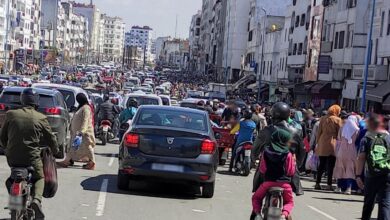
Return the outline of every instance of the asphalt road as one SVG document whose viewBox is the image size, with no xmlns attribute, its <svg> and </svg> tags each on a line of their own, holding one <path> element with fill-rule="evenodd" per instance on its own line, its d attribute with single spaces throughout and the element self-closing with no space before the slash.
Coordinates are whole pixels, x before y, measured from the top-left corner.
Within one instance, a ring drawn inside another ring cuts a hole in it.
<svg viewBox="0 0 390 220">
<path fill-rule="evenodd" d="M 138 220 L 238 220 L 248 220 L 251 209 L 251 195 L 252 175 L 248 177 L 231 176 L 226 174 L 226 167 L 220 167 L 217 179 L 215 196 L 211 199 L 205 199 L 198 196 L 200 190 L 193 186 L 170 184 L 163 184 L 147 182 L 138 182 L 128 191 L 120 191 L 116 189 L 117 160 L 116 156 L 118 145 L 109 145 L 105 146 L 96 146 L 97 167 L 95 171 L 81 170 L 81 164 L 77 167 L 58 170 L 59 178 L 59 189 L 55 198 L 44 200 L 44 209 L 47 220 L 69 220 L 92 219 L 117 220 L 127 219 Z M 304 185 L 307 189 L 304 196 L 294 198 L 296 202 L 292 218 L 300 220 L 343 220 L 356 219 L 360 217 L 363 197 L 359 196 L 349 196 L 331 193 L 319 192 L 312 190 L 314 184 L 309 181 L 303 181 Z M 0 187 L 0 220 L 9 219 L 8 210 L 2 210 L 2 206 L 6 208 L 8 196 L 5 187 Z M 10 173 L 4 157 L 0 156 L 0 181 L 4 181 Z"/>
</svg>

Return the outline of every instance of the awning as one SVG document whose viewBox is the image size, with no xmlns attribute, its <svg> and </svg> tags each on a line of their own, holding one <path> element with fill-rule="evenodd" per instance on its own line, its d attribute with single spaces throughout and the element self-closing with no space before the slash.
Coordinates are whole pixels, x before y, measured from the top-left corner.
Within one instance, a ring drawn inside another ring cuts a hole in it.
<svg viewBox="0 0 390 220">
<path fill-rule="evenodd" d="M 249 72 L 245 75 L 234 84 L 233 85 L 233 89 L 235 90 L 237 89 L 242 85 L 246 83 L 250 83 L 250 81 L 255 80 L 256 80 L 256 74 L 253 72 Z"/>
<path fill-rule="evenodd" d="M 319 94 L 323 88 L 330 84 L 330 82 L 318 81 L 320 82 L 316 82 L 311 88 L 311 92 L 314 94 Z"/>
<path fill-rule="evenodd" d="M 390 96 L 388 96 L 385 100 L 383 104 L 382 105 L 383 110 L 385 110 L 390 111 Z"/>
<path fill-rule="evenodd" d="M 296 84 L 294 86 L 294 92 L 295 94 L 308 95 L 310 90 L 313 85 L 314 82 L 309 81 L 307 82 Z"/>
<path fill-rule="evenodd" d="M 373 89 L 367 91 L 366 96 L 367 100 L 373 101 L 376 102 L 383 103 L 384 101 L 390 93 L 390 81 L 388 81 L 380 85 Z"/>
</svg>

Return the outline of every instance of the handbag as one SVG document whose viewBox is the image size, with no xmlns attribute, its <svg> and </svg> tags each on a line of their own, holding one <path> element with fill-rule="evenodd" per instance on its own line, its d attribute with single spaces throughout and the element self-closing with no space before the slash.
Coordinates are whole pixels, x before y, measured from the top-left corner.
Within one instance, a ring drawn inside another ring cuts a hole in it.
<svg viewBox="0 0 390 220">
<path fill-rule="evenodd" d="M 50 198 L 54 197 L 57 191 L 58 187 L 58 182 L 57 173 L 56 162 L 54 157 L 50 149 L 48 148 L 44 148 L 41 153 L 42 154 L 42 158 L 44 174 L 44 180 L 45 180 L 43 196 L 45 198 Z"/>
</svg>

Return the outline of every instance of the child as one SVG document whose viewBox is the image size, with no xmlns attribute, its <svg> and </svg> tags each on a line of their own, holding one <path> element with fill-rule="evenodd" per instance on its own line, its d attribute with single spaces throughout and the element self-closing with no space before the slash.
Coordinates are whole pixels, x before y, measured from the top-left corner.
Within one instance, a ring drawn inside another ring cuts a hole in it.
<svg viewBox="0 0 390 220">
<path fill-rule="evenodd" d="M 282 219 L 287 219 L 289 215 L 290 215 L 294 205 L 292 188 L 290 184 L 291 178 L 294 175 L 296 166 L 294 157 L 289 151 L 289 142 L 291 138 L 291 134 L 287 131 L 283 129 L 276 129 L 271 136 L 271 146 L 265 148 L 260 164 L 260 172 L 264 177 L 264 182 L 253 195 L 252 200 L 253 212 L 257 215 L 261 213 L 262 206 L 262 202 L 268 191 L 271 187 L 280 187 L 284 189 L 283 196 L 283 201 L 284 201 L 282 213 Z"/>
</svg>

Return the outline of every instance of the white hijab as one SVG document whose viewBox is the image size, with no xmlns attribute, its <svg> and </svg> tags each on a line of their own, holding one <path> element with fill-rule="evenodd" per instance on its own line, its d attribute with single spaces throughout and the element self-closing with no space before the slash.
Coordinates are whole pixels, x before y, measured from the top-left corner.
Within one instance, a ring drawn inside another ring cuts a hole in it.
<svg viewBox="0 0 390 220">
<path fill-rule="evenodd" d="M 353 140 L 352 139 L 353 135 L 359 131 L 358 122 L 359 124 L 357 116 L 352 115 L 350 116 L 349 116 L 345 123 L 343 127 L 342 126 L 341 136 L 347 139 L 348 143 L 348 144 L 352 144 Z"/>
</svg>

